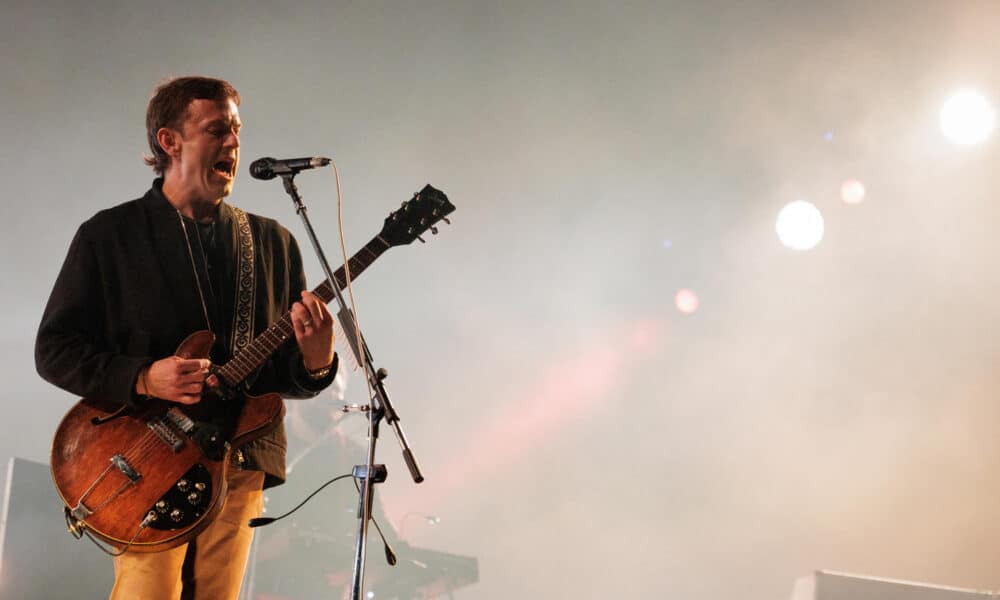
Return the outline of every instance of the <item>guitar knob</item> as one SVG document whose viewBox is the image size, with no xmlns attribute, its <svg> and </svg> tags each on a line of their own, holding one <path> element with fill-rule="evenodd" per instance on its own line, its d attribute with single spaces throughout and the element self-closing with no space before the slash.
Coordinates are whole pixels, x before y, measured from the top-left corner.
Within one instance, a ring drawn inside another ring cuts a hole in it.
<svg viewBox="0 0 1000 600">
<path fill-rule="evenodd" d="M 187 497 L 188 502 L 193 505 L 197 505 L 201 500 L 201 494 L 197 492 L 191 492 Z"/>
<path fill-rule="evenodd" d="M 196 482 L 194 485 L 195 489 L 200 492 L 204 492 L 206 488 L 206 484 L 202 482 Z"/>
<path fill-rule="evenodd" d="M 189 481 L 185 479 L 182 479 L 177 482 L 176 486 L 181 492 L 185 492 L 189 489 L 190 485 Z"/>
<path fill-rule="evenodd" d="M 448 218 L 444 217 L 442 217 L 442 220 L 448 224 L 449 224 L 450 226 L 451 222 Z"/>
<path fill-rule="evenodd" d="M 179 509 L 175 509 L 170 512 L 170 517 L 173 521 L 178 522 L 182 520 L 184 516 L 184 512 Z"/>
<path fill-rule="evenodd" d="M 438 233 L 438 228 L 435 226 L 431 226 L 430 229 L 432 233 L 432 234 L 437 235 Z"/>
<path fill-rule="evenodd" d="M 161 513 L 165 513 L 169 510 L 170 506 L 168 502 L 164 500 L 159 500 L 155 505 L 156 510 Z"/>
</svg>

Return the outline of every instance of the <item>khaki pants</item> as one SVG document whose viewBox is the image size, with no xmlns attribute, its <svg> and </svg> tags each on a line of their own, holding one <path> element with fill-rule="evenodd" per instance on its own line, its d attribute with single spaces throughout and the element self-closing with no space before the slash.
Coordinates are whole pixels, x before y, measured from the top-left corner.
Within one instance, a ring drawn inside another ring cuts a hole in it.
<svg viewBox="0 0 1000 600">
<path fill-rule="evenodd" d="M 127 553 L 114 559 L 115 581 L 109 600 L 237 600 L 254 532 L 247 525 L 248 520 L 262 515 L 263 488 L 263 472 L 232 469 L 229 475 L 229 490 L 223 509 L 208 527 L 188 543 L 163 552 L 149 553 Z"/>
</svg>

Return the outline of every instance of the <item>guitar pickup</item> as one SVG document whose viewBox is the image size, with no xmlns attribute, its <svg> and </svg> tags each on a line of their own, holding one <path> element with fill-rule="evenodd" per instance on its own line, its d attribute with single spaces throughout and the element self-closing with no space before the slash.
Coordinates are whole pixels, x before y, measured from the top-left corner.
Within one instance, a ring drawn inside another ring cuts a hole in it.
<svg viewBox="0 0 1000 600">
<path fill-rule="evenodd" d="M 137 482 L 142 477 L 128 462 L 121 454 L 116 454 L 111 459 L 112 464 L 116 467 L 133 483 Z"/>
<path fill-rule="evenodd" d="M 164 443 L 170 447 L 174 453 L 180 452 L 184 445 L 183 439 L 168 426 L 165 416 L 161 418 L 148 422 L 147 425 L 160 439 Z"/>
<path fill-rule="evenodd" d="M 176 408 L 170 408 L 164 416 L 171 423 L 183 432 L 189 434 L 193 431 L 195 424 L 193 420 Z"/>
</svg>

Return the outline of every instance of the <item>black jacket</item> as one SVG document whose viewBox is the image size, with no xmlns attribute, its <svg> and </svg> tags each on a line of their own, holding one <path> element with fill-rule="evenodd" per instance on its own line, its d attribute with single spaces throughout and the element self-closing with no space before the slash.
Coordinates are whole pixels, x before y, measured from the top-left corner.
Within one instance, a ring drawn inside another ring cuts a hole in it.
<svg viewBox="0 0 1000 600">
<path fill-rule="evenodd" d="M 208 328 L 195 274 L 197 267 L 215 332 L 222 343 L 212 353 L 216 363 L 225 358 L 235 301 L 235 272 L 237 240 L 233 209 L 223 202 L 217 221 L 218 241 L 230 267 L 222 278 L 230 283 L 213 303 L 212 286 L 201 256 L 196 228 L 187 227 L 196 260 L 192 262 L 178 214 L 162 194 L 162 180 L 158 179 L 143 197 L 100 212 L 80 226 L 72 242 L 44 312 L 36 340 L 35 355 L 39 375 L 73 394 L 128 404 L 139 402 L 134 390 L 139 371 L 156 360 L 172 355 L 181 341 L 191 333 Z M 276 221 L 249 214 L 256 250 L 256 299 L 253 334 L 260 333 L 289 310 L 306 286 L 300 253 L 292 235 Z M 280 348 L 245 385 L 251 393 L 278 392 L 287 397 L 312 397 L 330 384 L 336 371 L 336 360 L 329 376 L 315 381 L 307 376 L 294 338 Z M 275 485 L 285 480 L 285 434 L 282 426 L 276 431 L 241 448 L 245 468 L 263 470 L 267 475 L 266 485 Z"/>
</svg>

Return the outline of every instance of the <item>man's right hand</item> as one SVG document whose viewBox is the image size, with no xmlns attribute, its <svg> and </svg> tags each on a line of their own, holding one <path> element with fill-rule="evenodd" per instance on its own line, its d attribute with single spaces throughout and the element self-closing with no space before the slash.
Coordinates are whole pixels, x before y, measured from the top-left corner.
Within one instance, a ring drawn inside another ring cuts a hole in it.
<svg viewBox="0 0 1000 600">
<path fill-rule="evenodd" d="M 209 373 L 210 359 L 186 359 L 176 356 L 171 356 L 152 363 L 137 379 L 136 390 L 140 395 L 146 395 L 183 404 L 194 404 L 200 401 L 205 380 Z"/>
</svg>

